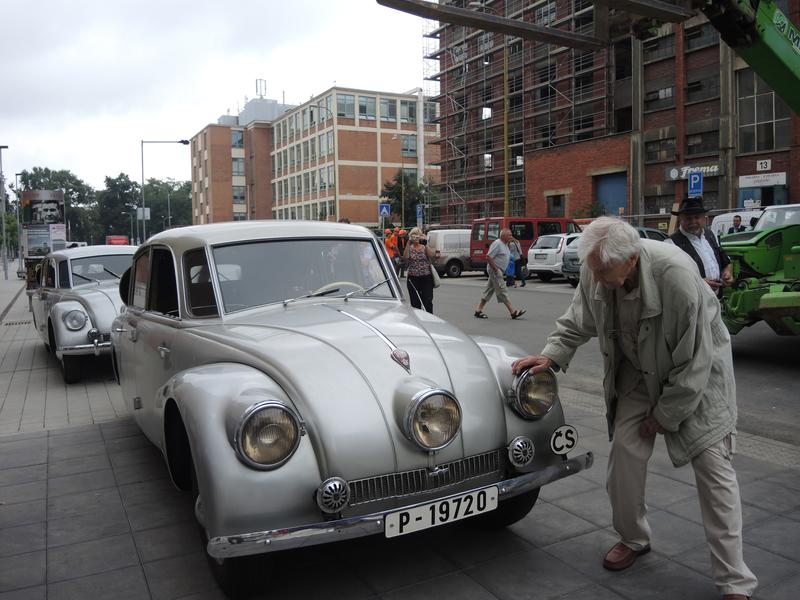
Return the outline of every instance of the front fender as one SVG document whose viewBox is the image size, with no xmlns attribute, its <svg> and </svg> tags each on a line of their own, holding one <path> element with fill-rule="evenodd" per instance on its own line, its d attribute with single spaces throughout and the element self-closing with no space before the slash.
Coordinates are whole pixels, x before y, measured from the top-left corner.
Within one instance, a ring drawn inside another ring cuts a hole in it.
<svg viewBox="0 0 800 600">
<path fill-rule="evenodd" d="M 55 342 L 55 347 L 53 350 L 58 358 L 61 358 L 61 350 L 66 347 L 76 346 L 89 343 L 88 331 L 94 327 L 91 313 L 79 302 L 72 300 L 57 302 L 50 310 L 48 318 L 53 330 Z M 76 331 L 72 331 L 67 328 L 62 317 L 73 310 L 79 310 L 87 314 L 88 320 L 82 329 Z"/>
<path fill-rule="evenodd" d="M 280 401 L 297 410 L 282 389 L 261 371 L 241 364 L 219 363 L 190 369 L 175 376 L 161 389 L 156 405 L 162 416 L 167 401 L 173 398 L 181 415 L 189 442 L 202 504 L 201 519 L 210 537 L 295 526 L 317 521 L 321 517 L 312 492 L 321 484 L 320 468 L 308 434 L 302 436 L 298 449 L 285 464 L 272 471 L 257 470 L 244 465 L 237 457 L 232 443 L 234 430 L 245 410 L 254 403 L 270 399 Z"/>
</svg>

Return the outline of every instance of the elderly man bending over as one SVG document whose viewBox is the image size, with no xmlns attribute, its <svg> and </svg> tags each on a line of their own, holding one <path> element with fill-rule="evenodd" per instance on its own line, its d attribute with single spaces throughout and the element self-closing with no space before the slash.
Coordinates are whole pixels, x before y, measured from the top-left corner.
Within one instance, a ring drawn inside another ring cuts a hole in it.
<svg viewBox="0 0 800 600">
<path fill-rule="evenodd" d="M 596 335 L 604 358 L 604 389 L 611 449 L 608 462 L 607 485 L 615 528 L 621 539 L 604 557 L 604 568 L 622 571 L 650 550 L 651 532 L 646 518 L 645 487 L 648 461 L 652 453 L 656 434 L 663 434 L 671 460 L 676 467 L 692 462 L 711 559 L 713 580 L 725 600 L 745 600 L 755 591 L 757 579 L 743 561 L 741 504 L 737 479 L 731 462 L 737 414 L 730 337 L 721 319 L 719 303 L 687 254 L 672 245 L 641 239 L 634 228 L 619 220 L 603 216 L 588 226 L 582 234 L 579 254 L 583 264 L 580 284 L 566 313 L 560 317 L 541 354 L 516 360 L 511 367 L 516 375 L 531 367 L 535 373 L 550 368 L 566 369 L 577 348 Z"/>
</svg>

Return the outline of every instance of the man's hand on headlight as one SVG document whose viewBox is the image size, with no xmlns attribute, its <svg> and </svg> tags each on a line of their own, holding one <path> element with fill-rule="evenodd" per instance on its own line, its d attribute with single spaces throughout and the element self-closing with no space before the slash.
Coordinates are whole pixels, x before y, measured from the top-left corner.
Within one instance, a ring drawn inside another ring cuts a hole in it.
<svg viewBox="0 0 800 600">
<path fill-rule="evenodd" d="M 532 374 L 534 374 L 548 370 L 554 366 L 554 362 L 548 357 L 541 355 L 530 355 L 517 360 L 512 363 L 512 371 L 514 375 L 519 375 L 529 369 L 531 369 Z"/>
</svg>

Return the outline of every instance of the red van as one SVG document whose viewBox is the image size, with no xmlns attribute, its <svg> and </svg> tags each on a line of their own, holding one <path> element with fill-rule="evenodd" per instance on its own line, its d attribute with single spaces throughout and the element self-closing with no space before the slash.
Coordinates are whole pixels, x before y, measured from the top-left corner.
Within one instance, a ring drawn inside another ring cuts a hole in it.
<svg viewBox="0 0 800 600">
<path fill-rule="evenodd" d="M 473 220 L 470 242 L 470 262 L 473 269 L 480 270 L 485 270 L 486 264 L 485 255 L 491 243 L 499 237 L 499 232 L 505 228 L 511 229 L 512 235 L 521 243 L 523 260 L 527 260 L 528 250 L 532 243 L 541 235 L 564 233 L 572 233 L 581 231 L 580 227 L 573 219 L 561 218 L 495 217 L 489 217 Z"/>
</svg>

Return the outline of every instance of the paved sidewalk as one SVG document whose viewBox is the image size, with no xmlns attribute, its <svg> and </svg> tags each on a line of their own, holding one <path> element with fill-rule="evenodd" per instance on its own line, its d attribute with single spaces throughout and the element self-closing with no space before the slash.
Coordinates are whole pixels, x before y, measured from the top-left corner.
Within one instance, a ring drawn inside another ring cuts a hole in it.
<svg viewBox="0 0 800 600">
<path fill-rule="evenodd" d="M 172 487 L 161 457 L 126 414 L 108 365 L 99 365 L 87 382 L 64 386 L 57 364 L 34 333 L 23 292 L 0 324 L 0 426 L 8 435 L 0 435 L 0 600 L 222 599 L 206 565 L 189 498 Z M 616 541 L 603 483 L 609 447 L 598 398 L 572 390 L 561 390 L 567 421 L 578 427 L 581 449 L 595 451 L 595 467 L 544 488 L 533 511 L 519 523 L 503 531 L 479 531 L 466 522 L 388 541 L 380 536 L 281 553 L 271 579 L 264 581 L 265 597 L 286 599 L 337 598 L 515 600 L 626 600 L 653 599 L 720 600 L 709 577 L 709 562 L 691 468 L 673 469 L 661 440 L 652 459 L 647 491 L 654 550 L 623 573 L 610 573 L 601 567 L 602 554 Z M 754 438 L 735 459 L 742 491 L 747 562 L 760 579 L 759 600 L 796 600 L 800 594 L 800 474 L 794 448 Z M 0 279 L 0 308 L 14 297 L 15 287 Z"/>
</svg>

